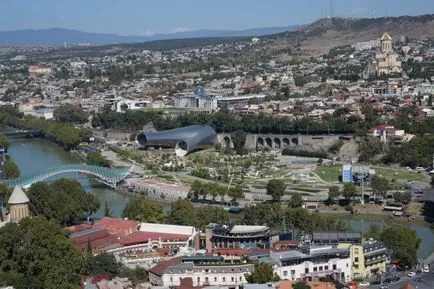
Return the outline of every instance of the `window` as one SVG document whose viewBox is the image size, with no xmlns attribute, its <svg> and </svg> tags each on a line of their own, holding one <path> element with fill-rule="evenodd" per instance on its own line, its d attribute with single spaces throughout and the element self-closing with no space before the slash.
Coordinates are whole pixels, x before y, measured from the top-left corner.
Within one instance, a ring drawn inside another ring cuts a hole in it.
<svg viewBox="0 0 434 289">
<path fill-rule="evenodd" d="M 336 270 L 337 269 L 337 265 L 335 263 L 333 266 L 333 270 Z"/>
<path fill-rule="evenodd" d="M 224 277 L 222 277 L 222 281 L 225 282 L 226 282 L 226 278 Z"/>
<path fill-rule="evenodd" d="M 323 271 L 323 266 L 320 266 L 319 269 L 319 271 Z"/>
<path fill-rule="evenodd" d="M 305 268 L 305 273 L 309 273 L 309 268 Z"/>
<path fill-rule="evenodd" d="M 232 278 L 231 276 L 231 281 L 234 282 L 235 281 L 233 276 Z"/>
<path fill-rule="evenodd" d="M 240 276 L 239 279 L 239 281 L 242 281 L 242 276 Z"/>
<path fill-rule="evenodd" d="M 316 272 L 317 271 L 317 267 L 313 267 L 313 271 Z"/>
<path fill-rule="evenodd" d="M 173 283 L 173 277 L 170 277 L 170 283 Z"/>
<path fill-rule="evenodd" d="M 200 284 L 200 277 L 197 277 L 197 283 Z"/>
<path fill-rule="evenodd" d="M 354 251 L 355 254 L 359 254 L 359 248 L 355 248 Z"/>
<path fill-rule="evenodd" d="M 347 262 L 346 265 L 347 269 L 349 266 L 349 264 Z"/>
<path fill-rule="evenodd" d="M 214 282 L 217 282 L 217 277 L 214 277 Z"/>
<path fill-rule="evenodd" d="M 291 270 L 291 275 L 295 275 L 295 270 Z"/>
<path fill-rule="evenodd" d="M 359 258 L 357 257 L 355 257 L 355 262 L 358 262 L 359 260 Z"/>
<path fill-rule="evenodd" d="M 327 265 L 323 268 L 326 270 L 328 270 L 328 265 Z"/>
<path fill-rule="evenodd" d="M 354 265 L 355 270 L 356 269 L 359 269 L 359 265 Z"/>
<path fill-rule="evenodd" d="M 283 271 L 283 276 L 287 276 L 288 275 L 288 271 Z"/>
</svg>

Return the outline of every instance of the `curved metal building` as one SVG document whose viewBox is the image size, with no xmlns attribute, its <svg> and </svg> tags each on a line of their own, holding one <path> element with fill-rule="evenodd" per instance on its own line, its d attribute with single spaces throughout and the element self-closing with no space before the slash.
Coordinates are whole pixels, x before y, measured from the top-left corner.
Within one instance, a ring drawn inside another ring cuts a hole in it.
<svg viewBox="0 0 434 289">
<path fill-rule="evenodd" d="M 217 135 L 214 129 L 210 126 L 191 125 L 190 126 L 169 130 L 156 132 L 142 133 L 137 135 L 136 139 L 136 143 L 143 148 L 152 147 L 158 147 L 175 148 L 175 152 L 177 156 L 184 156 L 193 151 L 208 148 L 214 146 L 216 142 L 216 137 Z"/>
</svg>

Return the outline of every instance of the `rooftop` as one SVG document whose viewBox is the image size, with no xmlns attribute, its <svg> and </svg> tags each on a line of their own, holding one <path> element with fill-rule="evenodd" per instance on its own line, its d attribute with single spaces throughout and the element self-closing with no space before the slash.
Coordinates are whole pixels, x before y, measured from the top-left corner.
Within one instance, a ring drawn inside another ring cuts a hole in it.
<svg viewBox="0 0 434 289">
<path fill-rule="evenodd" d="M 30 202 L 28 198 L 22 189 L 21 187 L 16 186 L 13 191 L 8 201 L 8 204 L 22 204 Z"/>
<path fill-rule="evenodd" d="M 140 232 L 156 233 L 175 234 L 191 236 L 195 234 L 196 232 L 195 228 L 192 226 L 171 225 L 165 224 L 143 223 L 142 223 L 140 225 Z"/>
<path fill-rule="evenodd" d="M 104 218 L 98 221 L 94 224 L 94 227 L 99 227 L 106 228 L 110 233 L 115 235 L 119 237 L 121 237 L 125 236 L 126 232 L 132 228 L 132 227 L 136 228 L 138 224 L 138 222 L 133 220 L 127 220 L 119 218 L 108 217 L 104 217 Z"/>
<path fill-rule="evenodd" d="M 176 241 L 174 240 L 186 241 L 189 237 L 189 235 L 181 234 L 162 233 L 154 232 L 148 232 L 138 231 L 140 232 L 135 232 L 125 237 L 121 238 L 119 242 L 124 245 L 126 246 L 141 243 L 146 243 L 150 240 L 157 240 L 161 238 L 161 240 Z"/>
<path fill-rule="evenodd" d="M 259 226 L 241 225 L 235 225 L 230 232 L 232 234 L 249 233 L 256 232 L 265 231 L 269 229 L 267 226 Z"/>
</svg>

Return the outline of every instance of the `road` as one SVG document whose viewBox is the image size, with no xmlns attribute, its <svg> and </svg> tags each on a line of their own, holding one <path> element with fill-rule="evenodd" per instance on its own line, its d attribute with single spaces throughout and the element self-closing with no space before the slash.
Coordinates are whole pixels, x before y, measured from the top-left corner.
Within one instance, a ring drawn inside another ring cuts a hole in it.
<svg viewBox="0 0 434 289">
<path fill-rule="evenodd" d="M 434 287 L 434 273 L 432 272 L 428 273 L 422 274 L 417 277 L 409 278 L 401 280 L 398 282 L 392 284 L 389 288 L 390 289 L 400 289 L 404 284 L 409 283 L 415 287 L 413 288 L 420 289 L 433 289 Z M 420 278 L 424 279 L 424 282 L 416 281 L 419 277 Z M 374 286 L 370 288 L 379 288 L 378 286 Z"/>
</svg>

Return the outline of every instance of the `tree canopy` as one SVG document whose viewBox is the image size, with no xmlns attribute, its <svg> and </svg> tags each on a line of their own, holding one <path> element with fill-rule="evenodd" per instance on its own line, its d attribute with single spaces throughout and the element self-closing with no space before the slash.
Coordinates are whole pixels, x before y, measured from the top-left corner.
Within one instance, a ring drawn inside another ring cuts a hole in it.
<svg viewBox="0 0 434 289">
<path fill-rule="evenodd" d="M 86 123 L 88 119 L 88 115 L 87 114 L 80 106 L 71 104 L 61 104 L 61 105 L 55 108 L 53 112 L 53 115 L 55 119 L 59 122 L 64 123 Z"/>
<path fill-rule="evenodd" d="M 281 198 L 284 194 L 286 188 L 286 184 L 281 180 L 275 179 L 271 179 L 273 180 L 269 180 L 266 187 L 266 192 L 267 194 L 272 196 L 274 202 L 275 201 L 280 201 Z"/>
<path fill-rule="evenodd" d="M 20 171 L 18 167 L 15 163 L 14 161 L 7 156 L 4 165 L 4 175 L 5 179 L 14 179 L 19 177 L 20 175 Z"/>
<path fill-rule="evenodd" d="M 263 284 L 270 282 L 276 281 L 280 280 L 279 276 L 275 273 L 271 264 L 261 262 L 259 263 L 254 264 L 254 268 L 250 274 L 246 275 L 246 279 L 248 283 Z"/>
<path fill-rule="evenodd" d="M 162 204 L 158 202 L 141 198 L 130 198 L 129 202 L 125 207 L 122 213 L 122 217 L 143 222 L 156 223 L 164 223 L 165 217 Z"/>
<path fill-rule="evenodd" d="M 417 261 L 417 250 L 419 247 L 421 240 L 417 235 L 415 231 L 407 227 L 403 226 L 394 226 L 385 228 L 381 235 L 381 238 L 387 247 L 392 250 L 392 255 L 399 260 L 399 262 L 405 266 L 412 267 Z"/>
<path fill-rule="evenodd" d="M 91 165 L 93 165 L 105 167 L 110 167 L 110 161 L 109 161 L 103 156 L 102 156 L 100 152 L 96 151 L 94 152 L 89 152 L 86 156 L 86 164 Z"/>
<path fill-rule="evenodd" d="M 97 211 L 100 205 L 99 200 L 94 196 L 87 193 L 83 188 L 79 182 L 75 180 L 62 178 L 50 184 L 43 182 L 38 182 L 32 185 L 27 192 L 30 203 L 29 208 L 32 214 L 37 216 L 42 215 L 50 219 L 56 219 L 64 225 L 69 225 L 81 220 L 84 218 Z"/>
<path fill-rule="evenodd" d="M 60 288 L 73 289 L 80 289 L 79 285 L 80 277 L 86 267 L 87 259 L 85 255 L 75 249 L 71 240 L 68 239 L 68 233 L 60 227 L 57 222 L 48 220 L 44 217 L 41 216 L 32 218 L 25 218 L 19 224 L 13 223 L 9 223 L 0 229 L 0 284 L 13 286 L 18 289 L 32 288 L 37 289 L 56 289 Z"/>
</svg>

